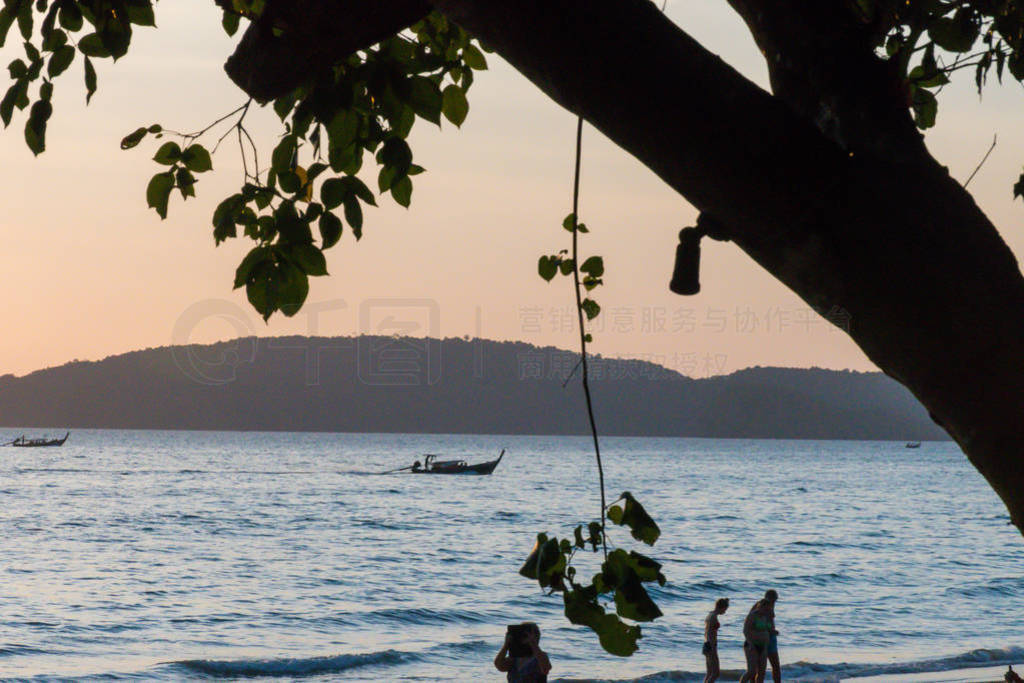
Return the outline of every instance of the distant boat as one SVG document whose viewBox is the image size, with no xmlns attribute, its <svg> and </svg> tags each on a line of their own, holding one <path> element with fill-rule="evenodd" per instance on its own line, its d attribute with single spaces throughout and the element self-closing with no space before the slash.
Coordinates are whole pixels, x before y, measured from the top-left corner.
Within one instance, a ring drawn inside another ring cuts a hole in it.
<svg viewBox="0 0 1024 683">
<path fill-rule="evenodd" d="M 488 462 L 469 464 L 464 460 L 453 460 L 439 461 L 436 454 L 426 454 L 422 465 L 418 460 L 411 466 L 400 468 L 391 472 L 407 471 L 414 474 L 471 474 L 488 475 L 492 473 L 503 457 L 505 451 L 503 448 L 497 459 Z"/>
<path fill-rule="evenodd" d="M 66 432 L 65 437 L 57 439 L 37 438 L 28 439 L 24 436 L 19 437 L 8 444 L 14 447 L 59 447 L 63 445 L 69 436 L 69 432 Z"/>
<path fill-rule="evenodd" d="M 907 442 L 904 447 L 912 449 L 918 448 L 921 446 L 921 442 Z"/>
</svg>

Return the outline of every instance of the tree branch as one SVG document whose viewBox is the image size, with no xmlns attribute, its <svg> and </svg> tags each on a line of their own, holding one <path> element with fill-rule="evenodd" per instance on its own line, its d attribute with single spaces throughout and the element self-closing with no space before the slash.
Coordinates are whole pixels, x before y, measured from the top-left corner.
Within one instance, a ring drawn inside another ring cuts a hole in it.
<svg viewBox="0 0 1024 683">
<path fill-rule="evenodd" d="M 263 16 L 248 27 L 235 51 L 225 65 L 225 70 L 235 83 L 261 104 L 286 94 L 313 77 L 317 70 L 328 68 L 350 54 L 388 38 L 424 17 L 431 10 L 426 0 L 379 0 L 340 2 L 336 0 L 268 0 Z"/>
</svg>

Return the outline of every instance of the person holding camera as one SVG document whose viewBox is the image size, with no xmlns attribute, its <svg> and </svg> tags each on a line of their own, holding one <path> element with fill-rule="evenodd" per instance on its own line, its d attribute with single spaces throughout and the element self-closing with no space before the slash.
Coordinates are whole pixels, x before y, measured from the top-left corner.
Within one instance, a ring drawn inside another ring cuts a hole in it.
<svg viewBox="0 0 1024 683">
<path fill-rule="evenodd" d="M 540 630 L 536 623 L 527 622 L 517 625 L 509 625 L 503 645 L 494 659 L 494 665 L 497 670 L 506 673 L 508 683 L 546 683 L 551 664 L 546 653 L 539 648 Z"/>
</svg>

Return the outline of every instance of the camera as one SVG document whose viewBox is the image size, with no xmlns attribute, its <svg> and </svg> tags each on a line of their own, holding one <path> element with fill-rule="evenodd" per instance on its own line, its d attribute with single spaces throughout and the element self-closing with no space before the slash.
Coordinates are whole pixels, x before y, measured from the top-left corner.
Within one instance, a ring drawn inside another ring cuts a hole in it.
<svg viewBox="0 0 1024 683">
<path fill-rule="evenodd" d="M 531 648 L 526 644 L 526 639 L 531 630 L 531 625 L 527 624 L 516 624 L 507 626 L 509 646 L 509 654 L 514 658 L 531 656 Z"/>
</svg>

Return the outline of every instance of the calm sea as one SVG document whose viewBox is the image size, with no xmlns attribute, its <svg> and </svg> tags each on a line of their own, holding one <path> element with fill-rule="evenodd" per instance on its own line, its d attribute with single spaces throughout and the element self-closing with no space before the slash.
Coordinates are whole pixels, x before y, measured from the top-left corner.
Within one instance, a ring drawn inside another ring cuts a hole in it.
<svg viewBox="0 0 1024 683">
<path fill-rule="evenodd" d="M 781 656 L 791 679 L 811 680 L 943 670 L 1024 660 L 1024 544 L 994 493 L 951 443 L 926 443 L 914 451 L 892 442 L 861 442 L 605 438 L 608 492 L 632 491 L 660 523 L 663 537 L 650 553 L 663 562 L 669 584 L 654 593 L 666 616 L 645 628 L 640 651 L 628 660 L 604 655 L 590 633 L 563 620 L 558 597 L 548 597 L 516 573 L 540 530 L 569 535 L 574 524 L 592 519 L 598 507 L 596 470 L 585 438 L 511 436 L 74 431 L 64 448 L 0 450 L 0 678 L 180 679 L 258 676 L 277 679 L 500 680 L 491 664 L 508 622 L 538 621 L 558 678 L 627 679 L 658 673 L 673 680 L 699 680 L 702 618 L 720 595 L 733 600 L 719 636 L 724 670 L 742 666 L 740 625 L 750 604 L 768 588 L 777 589 Z M 509 453 L 492 477 L 376 475 L 431 451 L 475 461 L 492 459 L 502 447 Z M 612 540 L 633 548 L 627 534 L 616 528 Z M 582 574 L 589 575 L 594 557 L 579 559 Z M 0 443 L 21 432 L 3 430 Z"/>
</svg>

